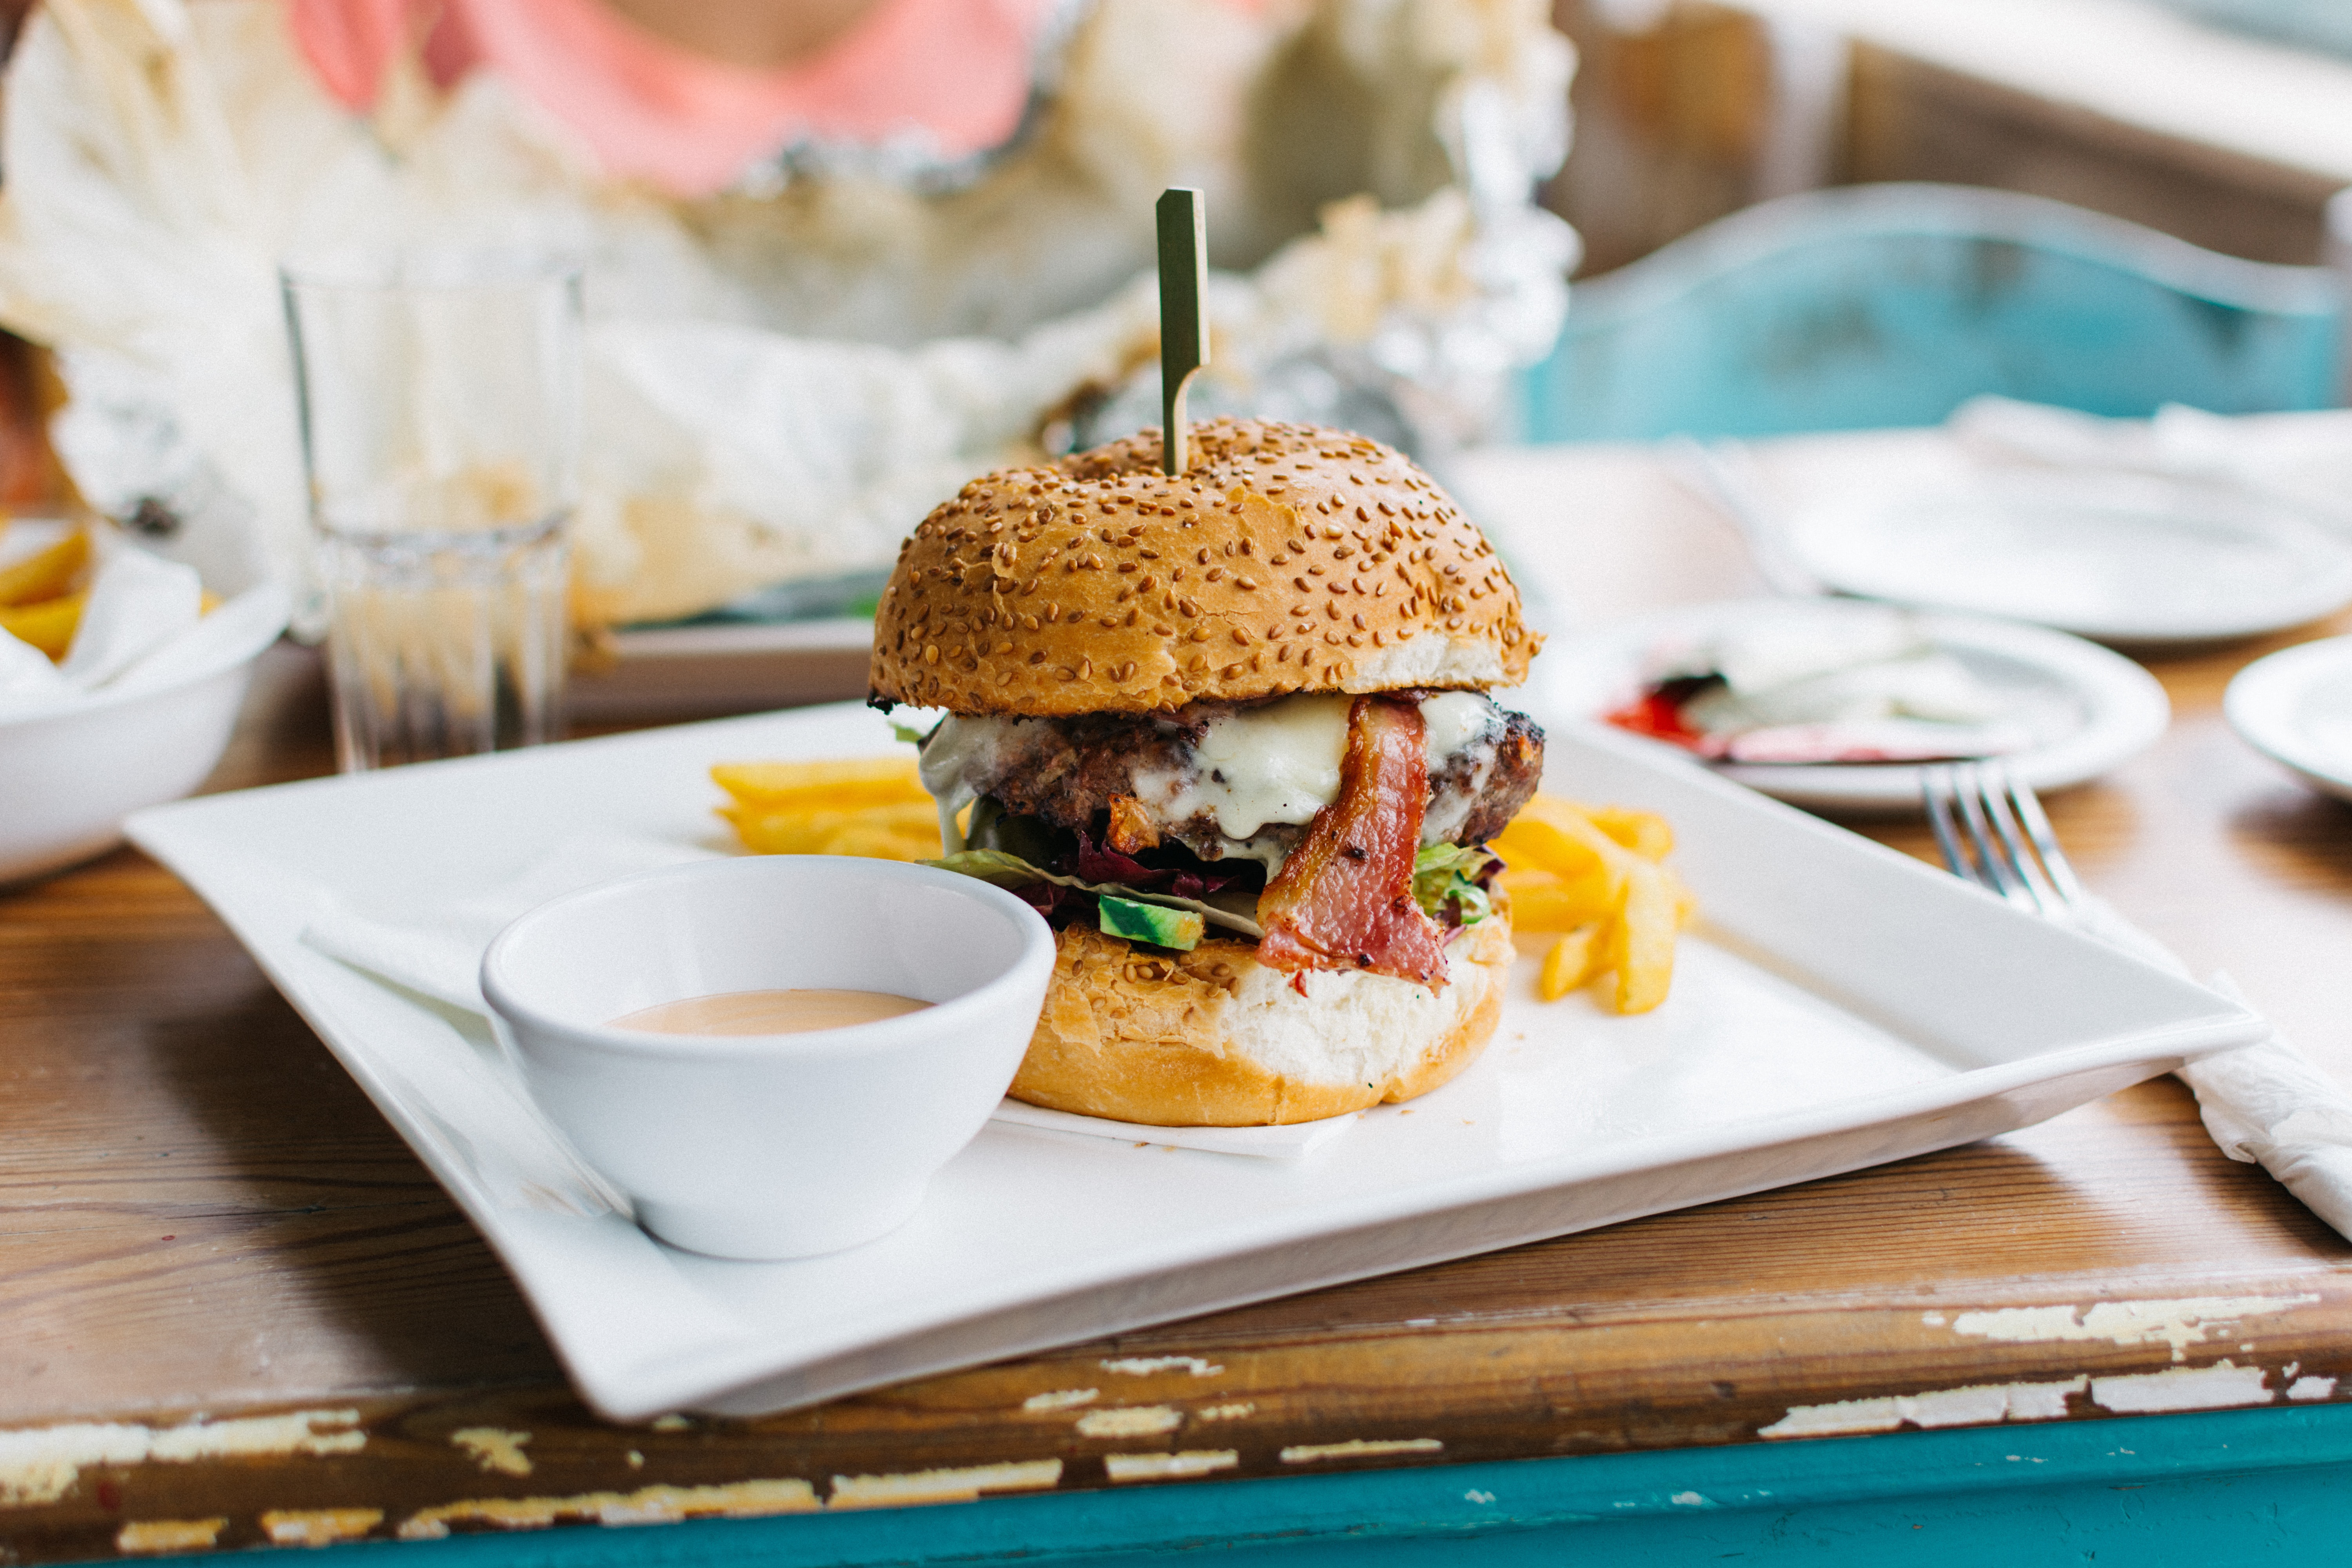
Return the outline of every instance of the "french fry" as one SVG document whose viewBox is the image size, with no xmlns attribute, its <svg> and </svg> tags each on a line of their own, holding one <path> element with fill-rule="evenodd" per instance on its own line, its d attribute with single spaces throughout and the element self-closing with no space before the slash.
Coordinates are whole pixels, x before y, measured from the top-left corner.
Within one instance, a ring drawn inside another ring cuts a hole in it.
<svg viewBox="0 0 2352 1568">
<path fill-rule="evenodd" d="M 1645 1012 L 1663 1003 L 1671 986 L 1676 932 L 1696 916 L 1696 903 L 1679 879 L 1661 863 L 1674 847 L 1671 826 L 1655 814 L 1612 806 L 1589 807 L 1555 796 L 1538 795 L 1493 843 L 1507 866 L 1498 880 L 1511 896 L 1514 930 L 1564 932 L 1547 955 L 1538 981 L 1539 994 L 1551 1001 L 1607 969 L 1617 973 L 1611 998 L 1620 1013 Z"/>
<path fill-rule="evenodd" d="M 1563 877 L 1541 869 L 1507 868 L 1496 880 L 1510 896 L 1512 926 L 1517 931 L 1566 932 L 1611 916 L 1615 910 L 1606 875 L 1596 864 L 1581 877 Z"/>
<path fill-rule="evenodd" d="M 33 554 L 0 569 L 0 606 L 27 605 L 37 602 L 62 597 L 89 560 L 89 531 L 79 529 Z"/>
<path fill-rule="evenodd" d="M 915 762 L 909 756 L 834 761 L 725 763 L 711 768 L 712 780 L 744 805 L 768 809 L 782 807 L 840 810 L 898 804 L 929 805 L 930 798 L 921 785 Z"/>
<path fill-rule="evenodd" d="M 54 660 L 63 659 L 72 642 L 88 596 L 84 592 L 14 606 L 0 605 L 0 629 L 36 647 Z"/>
<path fill-rule="evenodd" d="M 1622 846 L 1653 863 L 1662 862 L 1672 851 L 1674 841 L 1671 826 L 1658 815 L 1620 807 L 1579 807 L 1592 824 Z"/>
<path fill-rule="evenodd" d="M 928 800 L 919 803 L 897 803 L 849 809 L 815 809 L 732 805 L 718 807 L 719 813 L 734 824 L 746 847 L 761 854 L 866 854 L 868 849 L 836 847 L 841 842 L 869 842 L 867 836 L 877 835 L 903 844 L 921 847 L 919 854 L 893 854 L 882 858 L 918 858 L 936 857 L 941 851 L 935 809 Z"/>
<path fill-rule="evenodd" d="M 1590 980 L 1599 966 L 1596 961 L 1602 957 L 1604 928 L 1598 922 L 1582 926 L 1561 936 L 1547 953 L 1538 976 L 1538 994 L 1545 1002 L 1556 1001 Z"/>
<path fill-rule="evenodd" d="M 1644 861 L 1628 878 L 1624 906 L 1612 935 L 1612 956 L 1617 974 L 1614 1000 L 1617 1012 L 1627 1015 L 1650 1011 L 1664 1000 L 1671 985 L 1678 918 L 1675 891 L 1664 870 Z"/>
<path fill-rule="evenodd" d="M 936 858 L 941 849 L 935 832 L 928 842 L 876 824 L 857 823 L 835 830 L 820 853 L 909 861 Z"/>
<path fill-rule="evenodd" d="M 1549 814 L 1538 816 L 1532 803 L 1490 845 L 1510 868 L 1538 870 L 1570 880 L 1599 873 L 1609 882 L 1612 899 L 1617 878 L 1601 847 L 1606 845 L 1609 855 L 1622 858 L 1626 852 L 1582 819 L 1564 820 Z"/>
</svg>

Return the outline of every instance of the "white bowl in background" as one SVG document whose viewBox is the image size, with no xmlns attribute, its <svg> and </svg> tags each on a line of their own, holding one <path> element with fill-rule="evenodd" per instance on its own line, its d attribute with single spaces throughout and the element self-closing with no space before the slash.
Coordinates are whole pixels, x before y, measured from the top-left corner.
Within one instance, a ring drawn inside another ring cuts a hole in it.
<svg viewBox="0 0 2352 1568">
<path fill-rule="evenodd" d="M 589 1163 L 627 1194 L 643 1226 L 674 1246 L 724 1258 L 775 1259 L 835 1252 L 886 1234 L 914 1214 L 930 1177 L 973 1139 L 1003 1096 L 1032 1037 L 1054 963 L 1055 940 L 1045 921 L 1025 903 L 988 883 L 930 867 L 865 858 L 782 855 L 698 862 L 630 877 L 554 900 L 511 922 L 485 952 L 480 986 L 534 1100 Z M 934 1005 L 877 1022 L 787 1036 L 692 1036 L 616 1028 L 610 1021 L 662 1004 L 719 994 L 791 988 L 862 989 L 914 997 Z"/>
<path fill-rule="evenodd" d="M 190 632 L 166 674 L 15 714 L 0 714 L 0 884 L 31 879 L 91 858 L 121 843 L 122 820 L 133 811 L 187 796 L 210 774 L 226 747 L 257 658 L 285 629 L 289 607 L 283 590 L 264 584 L 217 607 Z"/>
</svg>

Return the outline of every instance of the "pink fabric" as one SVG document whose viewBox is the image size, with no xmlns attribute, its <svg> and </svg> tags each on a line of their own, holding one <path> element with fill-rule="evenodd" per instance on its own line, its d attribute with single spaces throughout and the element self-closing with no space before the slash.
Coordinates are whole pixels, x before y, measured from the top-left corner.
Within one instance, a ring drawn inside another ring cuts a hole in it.
<svg viewBox="0 0 2352 1568">
<path fill-rule="evenodd" d="M 288 0 L 296 43 L 323 87 L 354 110 L 371 107 L 389 66 L 421 37 L 428 74 L 445 89 L 477 68 L 490 68 L 582 135 L 610 174 L 646 179 L 677 195 L 707 195 L 728 184 L 752 161 L 807 136 L 872 143 L 911 130 L 925 132 L 945 154 L 961 156 L 1001 144 L 1016 128 L 1031 86 L 1032 46 L 1053 0 L 883 0 L 845 36 L 812 59 L 770 73 L 695 55 L 652 35 L 593 0 Z"/>
</svg>

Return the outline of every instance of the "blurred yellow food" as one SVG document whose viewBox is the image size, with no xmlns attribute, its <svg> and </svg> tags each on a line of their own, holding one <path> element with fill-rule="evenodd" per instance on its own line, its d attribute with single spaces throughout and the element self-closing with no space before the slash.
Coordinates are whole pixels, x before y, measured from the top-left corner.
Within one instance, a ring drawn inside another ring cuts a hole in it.
<svg viewBox="0 0 2352 1568">
<path fill-rule="evenodd" d="M 1556 1001 L 1590 980 L 1599 966 L 1597 961 L 1602 957 L 1602 927 L 1597 923 L 1583 926 L 1560 937 L 1546 955 L 1538 979 L 1538 994 L 1544 1001 Z"/>
<path fill-rule="evenodd" d="M 1499 882 L 1510 896 L 1514 930 L 1565 933 L 1547 956 L 1538 984 L 1544 999 L 1553 1000 L 1606 971 L 1616 973 L 1612 1000 L 1620 1013 L 1645 1012 L 1664 1002 L 1671 985 L 1675 932 L 1696 913 L 1696 900 L 1663 860 L 1674 846 L 1671 826 L 1654 814 L 1611 806 L 1589 807 L 1555 796 L 1538 795 L 1492 844 L 1507 864 Z"/>
<path fill-rule="evenodd" d="M 712 779 L 734 798 L 718 812 L 732 823 L 745 846 L 757 853 L 845 855 L 905 860 L 932 858 L 943 852 L 935 805 L 921 787 L 912 759 L 891 759 L 719 764 L 711 770 Z"/>
<path fill-rule="evenodd" d="M 89 541 L 87 530 L 77 530 L 49 546 L 0 569 L 0 606 L 17 606 L 63 596 L 89 561 Z"/>
<path fill-rule="evenodd" d="M 72 642 L 87 597 L 87 593 L 77 593 L 18 605 L 0 605 L 0 629 L 36 647 L 54 660 L 62 659 Z"/>
<path fill-rule="evenodd" d="M 929 804 L 912 758 L 888 757 L 835 761 L 753 763 L 720 764 L 710 770 L 713 781 L 745 805 L 843 809 L 871 805 Z"/>
</svg>

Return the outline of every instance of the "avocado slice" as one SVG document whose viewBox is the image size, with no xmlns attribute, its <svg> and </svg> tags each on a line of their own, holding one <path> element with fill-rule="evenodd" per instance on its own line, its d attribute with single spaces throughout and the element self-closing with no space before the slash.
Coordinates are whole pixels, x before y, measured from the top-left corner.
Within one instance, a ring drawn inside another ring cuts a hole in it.
<svg viewBox="0 0 2352 1568">
<path fill-rule="evenodd" d="M 1105 896 L 1098 897 L 1098 926 L 1105 933 L 1187 952 L 1198 946 L 1205 932 L 1205 919 L 1198 912 Z"/>
</svg>

